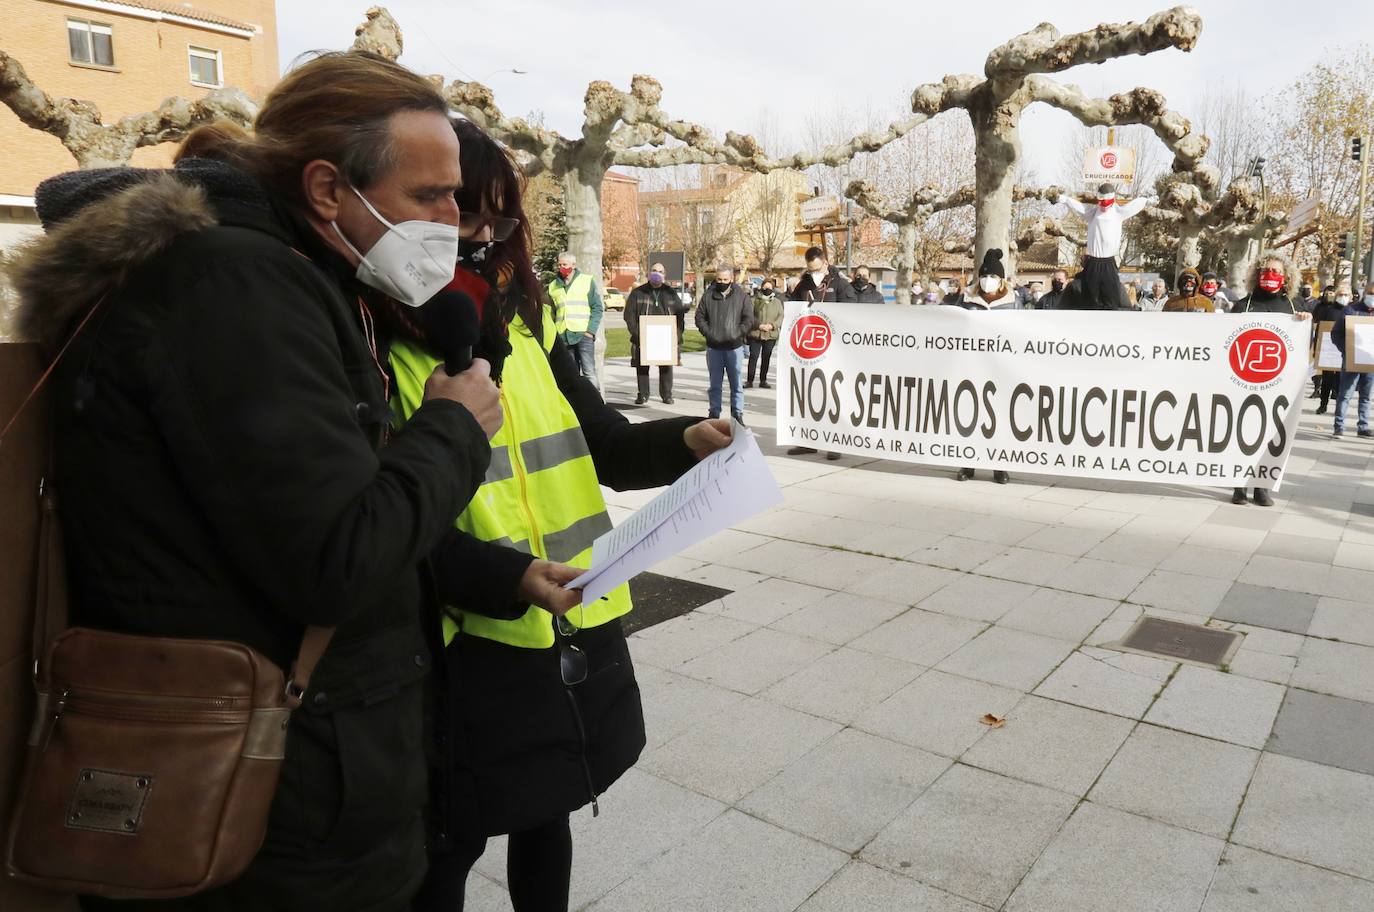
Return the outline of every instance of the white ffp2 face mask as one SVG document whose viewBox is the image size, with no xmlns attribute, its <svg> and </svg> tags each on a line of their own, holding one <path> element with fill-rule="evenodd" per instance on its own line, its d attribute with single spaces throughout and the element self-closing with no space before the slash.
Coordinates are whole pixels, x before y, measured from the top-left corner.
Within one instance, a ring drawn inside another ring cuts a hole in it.
<svg viewBox="0 0 1374 912">
<path fill-rule="evenodd" d="M 983 293 L 988 294 L 995 292 L 999 287 L 1002 281 L 998 277 L 992 276 L 985 276 L 980 278 L 979 283 L 979 287 Z"/>
<path fill-rule="evenodd" d="M 809 273 L 813 279 L 813 281 L 816 285 L 820 285 L 825 280 L 828 275 L 828 270 L 814 270 Z"/>
<path fill-rule="evenodd" d="M 344 235 L 334 221 L 331 225 L 342 241 L 360 260 L 356 275 L 359 281 L 409 306 L 420 307 L 452 280 L 455 272 L 459 247 L 458 226 L 420 220 L 411 220 L 396 224 L 387 221 L 356 188 L 351 188 L 372 215 L 388 229 L 366 254 L 359 251 Z"/>
</svg>

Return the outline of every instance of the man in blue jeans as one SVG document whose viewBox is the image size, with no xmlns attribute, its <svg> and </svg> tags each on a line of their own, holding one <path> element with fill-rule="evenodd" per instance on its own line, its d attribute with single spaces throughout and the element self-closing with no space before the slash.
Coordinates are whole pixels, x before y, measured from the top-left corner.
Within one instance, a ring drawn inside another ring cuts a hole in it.
<svg viewBox="0 0 1374 912">
<path fill-rule="evenodd" d="M 731 415 L 743 424 L 744 396 L 740 375 L 747 338 L 755 323 L 751 299 L 734 280 L 734 268 L 722 263 L 716 270 L 716 281 L 704 291 L 695 315 L 695 325 L 706 339 L 709 379 L 709 416 L 718 419 L 722 409 L 722 375 L 728 376 L 731 392 Z"/>
<path fill-rule="evenodd" d="M 1374 388 L 1374 373 L 1343 370 L 1340 376 L 1334 420 L 1333 436 L 1338 438 L 1343 436 L 1345 420 L 1352 390 L 1358 393 L 1357 420 L 1357 432 L 1359 437 L 1374 437 L 1374 432 L 1369 425 L 1369 411 L 1371 392 Z M 1348 305 L 1343 312 L 1333 323 L 1332 340 L 1342 353 L 1343 368 L 1347 366 L 1346 321 L 1347 316 L 1369 317 L 1374 315 L 1374 281 L 1366 286 L 1362 299 Z"/>
</svg>

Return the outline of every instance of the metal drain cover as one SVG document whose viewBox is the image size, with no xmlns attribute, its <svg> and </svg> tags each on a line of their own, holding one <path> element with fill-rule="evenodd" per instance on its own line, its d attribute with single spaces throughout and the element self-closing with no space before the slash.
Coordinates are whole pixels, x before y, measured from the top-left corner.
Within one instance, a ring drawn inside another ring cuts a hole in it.
<svg viewBox="0 0 1374 912">
<path fill-rule="evenodd" d="M 1242 637 L 1241 633 L 1199 625 L 1146 616 L 1142 616 L 1114 648 L 1125 651 L 1218 668 L 1228 663 L 1238 648 Z"/>
</svg>

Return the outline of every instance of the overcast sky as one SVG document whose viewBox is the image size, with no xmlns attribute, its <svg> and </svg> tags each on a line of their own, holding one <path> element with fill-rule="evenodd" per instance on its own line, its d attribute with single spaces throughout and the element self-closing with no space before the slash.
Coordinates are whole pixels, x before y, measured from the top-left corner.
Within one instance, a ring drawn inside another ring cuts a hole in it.
<svg viewBox="0 0 1374 912">
<path fill-rule="evenodd" d="M 786 3 L 710 0 L 671 3 L 612 0 L 391 0 L 384 3 L 400 23 L 407 43 L 401 61 L 419 72 L 483 81 L 493 88 L 498 105 L 515 116 L 542 110 L 550 127 L 570 137 L 579 133 L 584 92 L 589 81 L 603 78 L 624 89 L 635 72 L 653 75 L 665 86 L 662 107 L 672 116 L 723 129 L 753 132 L 767 118 L 777 123 L 790 152 L 809 111 L 875 111 L 890 119 L 912 87 L 958 72 L 980 73 L 988 51 L 1008 38 L 1048 20 L 1065 33 L 1088 29 L 1102 21 L 1142 20 L 1166 7 L 1163 1 L 1122 0 L 1093 4 L 1063 0 L 982 0 L 936 4 L 874 0 L 792 0 Z M 1101 96 L 1143 85 L 1162 91 L 1172 108 L 1191 115 L 1205 86 L 1242 83 L 1256 100 L 1281 87 L 1331 49 L 1374 38 L 1374 4 L 1344 0 L 1205 0 L 1196 4 L 1204 19 L 1203 37 L 1192 54 L 1173 50 L 1078 68 L 1055 77 Z M 304 51 L 347 45 L 370 0 L 278 0 L 282 68 Z M 1023 118 L 1025 158 L 1042 180 L 1057 178 L 1062 158 L 1062 132 L 1075 123 L 1068 115 L 1038 104 Z"/>
</svg>

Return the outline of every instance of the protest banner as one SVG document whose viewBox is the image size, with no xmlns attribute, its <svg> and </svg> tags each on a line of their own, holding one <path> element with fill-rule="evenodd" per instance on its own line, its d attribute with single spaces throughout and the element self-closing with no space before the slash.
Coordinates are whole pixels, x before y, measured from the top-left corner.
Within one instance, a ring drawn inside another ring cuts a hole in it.
<svg viewBox="0 0 1374 912">
<path fill-rule="evenodd" d="M 1309 363 L 1310 324 L 1284 315 L 1259 314 L 1203 319 L 1187 314 L 1016 311 L 974 312 L 952 307 L 897 309 L 885 305 L 791 303 L 786 306 L 777 415 L 778 443 L 907 462 L 1119 480 L 1229 487 L 1277 488 L 1295 436 Z"/>
</svg>

